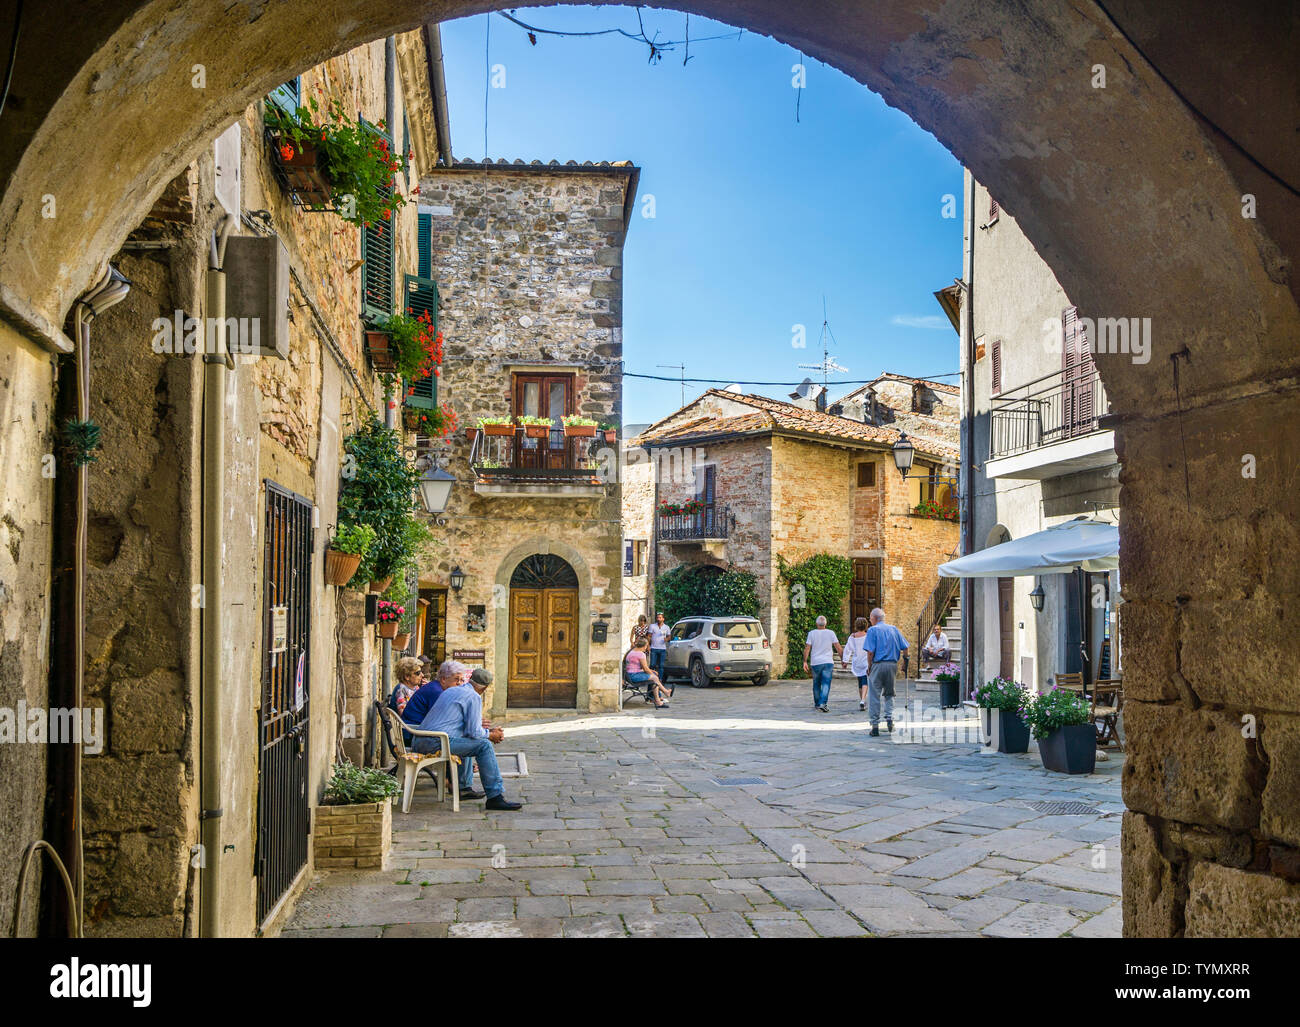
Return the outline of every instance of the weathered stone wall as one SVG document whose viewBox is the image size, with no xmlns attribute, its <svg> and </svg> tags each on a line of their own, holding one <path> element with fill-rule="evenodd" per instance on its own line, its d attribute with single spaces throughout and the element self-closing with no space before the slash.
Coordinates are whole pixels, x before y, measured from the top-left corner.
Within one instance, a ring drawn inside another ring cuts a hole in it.
<svg viewBox="0 0 1300 1027">
<path fill-rule="evenodd" d="M 605 166 L 522 168 L 505 165 L 460 165 L 426 174 L 421 184 L 420 208 L 432 211 L 434 276 L 440 288 L 439 327 L 444 337 L 444 360 L 438 398 L 453 407 L 462 427 L 475 426 L 481 416 L 514 416 L 514 374 L 543 372 L 573 376 L 573 410 L 602 422 L 618 423 L 621 416 L 622 251 L 626 194 L 634 169 Z M 580 590 L 578 708 L 592 711 L 618 708 L 618 660 L 621 655 L 622 575 L 621 483 L 612 479 L 601 496 L 574 495 L 558 488 L 552 494 L 523 497 L 476 494 L 469 462 L 471 444 L 463 431 L 434 447 L 458 479 L 422 586 L 447 587 L 451 569 L 459 566 L 467 578 L 462 591 L 448 591 L 447 650 L 483 650 L 497 680 L 485 698 L 485 707 L 504 716 L 508 681 L 509 578 L 517 563 L 531 553 L 553 552 L 570 562 L 586 586 Z M 591 625 L 603 613 L 611 615 L 607 644 L 590 642 Z M 486 631 L 468 631 L 468 606 L 485 606 Z M 609 465 L 617 466 L 617 445 L 609 446 Z"/>
<path fill-rule="evenodd" d="M 638 447 L 629 446 L 626 438 L 620 440 L 621 466 L 621 514 L 624 545 L 628 540 L 646 542 L 644 573 L 624 576 L 622 581 L 623 597 L 621 623 L 617 626 L 620 637 L 626 637 L 641 613 L 653 620 L 653 582 L 656 574 L 655 563 L 656 540 L 654 511 L 655 497 L 655 467 L 651 453 Z"/>
</svg>

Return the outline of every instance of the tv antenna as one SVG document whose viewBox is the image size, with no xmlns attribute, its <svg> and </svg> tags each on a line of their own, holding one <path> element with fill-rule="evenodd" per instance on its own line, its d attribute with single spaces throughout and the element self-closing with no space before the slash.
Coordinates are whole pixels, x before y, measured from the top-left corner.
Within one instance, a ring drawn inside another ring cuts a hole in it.
<svg viewBox="0 0 1300 1027">
<path fill-rule="evenodd" d="M 672 369 L 678 369 L 681 373 L 681 407 L 685 406 L 685 376 L 686 364 L 674 365 L 666 365 L 662 364 L 656 366 L 661 368 Z"/>
<path fill-rule="evenodd" d="M 823 398 L 828 387 L 829 374 L 833 372 L 838 373 L 847 373 L 849 369 L 839 364 L 829 356 L 829 345 L 833 342 L 837 343 L 829 326 L 828 317 L 826 313 L 826 300 L 823 296 L 823 308 L 824 318 L 819 342 L 823 353 L 822 361 L 818 364 L 799 364 L 798 368 L 818 371 L 822 374 L 823 382 Z"/>
</svg>

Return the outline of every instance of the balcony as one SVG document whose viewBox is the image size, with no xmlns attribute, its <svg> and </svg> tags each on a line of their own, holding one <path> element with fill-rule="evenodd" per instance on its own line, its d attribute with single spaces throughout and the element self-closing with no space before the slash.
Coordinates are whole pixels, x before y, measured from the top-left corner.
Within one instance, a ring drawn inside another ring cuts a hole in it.
<svg viewBox="0 0 1300 1027">
<path fill-rule="evenodd" d="M 985 474 L 990 478 L 1043 479 L 1106 466 L 1114 462 L 1114 432 L 1101 427 L 1098 420 L 1109 411 L 1105 390 L 1095 367 L 1089 362 L 1080 369 L 1069 369 L 1050 374 L 992 397 L 989 456 Z"/>
<path fill-rule="evenodd" d="M 508 434 L 487 434 L 480 430 L 472 443 L 469 462 L 475 477 L 475 492 L 484 495 L 524 497 L 602 497 L 607 494 L 608 483 L 615 480 L 617 449 L 599 433 L 594 437 L 571 436 L 561 429 L 549 429 L 540 437 L 529 436 L 523 426 L 512 426 Z"/>
<path fill-rule="evenodd" d="M 726 542 L 734 522 L 728 506 L 707 506 L 698 512 L 688 513 L 658 513 L 656 519 L 656 536 L 659 543 L 696 545 Z"/>
</svg>

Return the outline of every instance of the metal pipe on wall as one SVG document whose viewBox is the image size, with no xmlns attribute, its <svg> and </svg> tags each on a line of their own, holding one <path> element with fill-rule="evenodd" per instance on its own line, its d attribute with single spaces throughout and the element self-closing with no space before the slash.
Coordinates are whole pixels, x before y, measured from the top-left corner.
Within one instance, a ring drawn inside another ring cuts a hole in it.
<svg viewBox="0 0 1300 1027">
<path fill-rule="evenodd" d="M 227 240 L 236 224 L 227 214 L 212 233 L 206 284 L 206 318 L 215 331 L 204 333 L 204 339 L 213 338 L 215 352 L 204 351 L 202 511 L 202 628 L 200 710 L 200 879 L 199 934 L 204 937 L 219 936 L 222 793 L 221 773 L 222 739 L 220 688 L 224 630 L 222 559 L 224 547 L 225 411 L 229 358 L 226 347 L 225 320 L 226 282 L 223 266 Z"/>
<path fill-rule="evenodd" d="M 974 466 L 974 399 L 975 343 L 973 332 L 973 286 L 975 222 L 975 181 L 971 172 L 965 171 L 965 193 L 966 223 L 963 262 L 964 287 L 960 336 L 963 349 L 963 394 L 962 473 L 965 480 L 962 490 L 962 514 L 961 535 L 963 556 L 974 552 L 975 479 Z M 962 672 L 963 690 L 968 694 L 974 686 L 974 643 L 973 632 L 974 616 L 973 579 L 966 578 L 961 580 Z"/>
</svg>

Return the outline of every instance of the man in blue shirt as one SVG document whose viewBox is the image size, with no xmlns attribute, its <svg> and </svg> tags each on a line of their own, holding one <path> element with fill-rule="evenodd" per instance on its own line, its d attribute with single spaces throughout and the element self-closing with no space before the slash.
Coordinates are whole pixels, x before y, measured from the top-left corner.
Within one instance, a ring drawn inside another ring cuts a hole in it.
<svg viewBox="0 0 1300 1027">
<path fill-rule="evenodd" d="M 877 607 L 870 612 L 871 625 L 868 629 L 862 644 L 867 657 L 868 697 L 868 713 L 871 724 L 870 736 L 879 736 L 878 729 L 882 696 L 888 732 L 893 730 L 893 708 L 895 676 L 898 660 L 909 645 L 899 630 L 886 622 L 884 611 Z"/>
<path fill-rule="evenodd" d="M 474 672 L 467 684 L 446 688 L 420 724 L 420 730 L 445 732 L 449 739 L 451 753 L 460 757 L 465 764 L 471 756 L 476 760 L 486 796 L 485 809 L 499 811 L 518 811 L 523 804 L 506 800 L 503 789 L 503 782 L 495 756 L 494 744 L 503 740 L 504 732 L 500 727 L 486 728 L 483 721 L 482 696 L 492 681 L 491 672 L 481 669 Z M 416 752 L 433 753 L 438 751 L 440 743 L 436 738 L 416 737 L 414 748 Z"/>
</svg>

